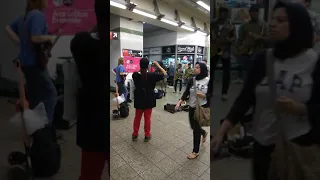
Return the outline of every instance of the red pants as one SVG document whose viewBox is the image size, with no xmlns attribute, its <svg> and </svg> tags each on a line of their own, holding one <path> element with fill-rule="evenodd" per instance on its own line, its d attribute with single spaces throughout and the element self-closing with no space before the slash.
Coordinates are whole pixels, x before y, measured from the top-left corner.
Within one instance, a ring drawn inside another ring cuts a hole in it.
<svg viewBox="0 0 320 180">
<path fill-rule="evenodd" d="M 101 180 L 101 176 L 102 176 L 104 168 L 108 158 L 108 154 L 105 152 L 89 152 L 82 150 L 81 170 L 81 174 L 79 180 Z"/>
<path fill-rule="evenodd" d="M 134 136 L 138 136 L 140 126 L 141 118 L 142 120 L 142 115 L 144 115 L 144 121 L 145 119 L 144 125 L 145 135 L 146 137 L 150 137 L 151 135 L 150 130 L 151 132 L 151 121 L 152 109 L 147 109 L 143 110 L 137 109 L 136 110 L 134 121 L 134 126 L 133 128 L 134 130 L 132 134 Z"/>
</svg>

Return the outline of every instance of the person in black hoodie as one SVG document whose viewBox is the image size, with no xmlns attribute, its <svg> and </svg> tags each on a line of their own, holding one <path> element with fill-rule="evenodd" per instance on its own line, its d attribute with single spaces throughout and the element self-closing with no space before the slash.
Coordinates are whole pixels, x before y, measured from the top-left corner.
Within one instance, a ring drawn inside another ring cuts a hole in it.
<svg viewBox="0 0 320 180">
<path fill-rule="evenodd" d="M 193 145 L 194 147 L 192 153 L 188 155 L 188 159 L 194 159 L 198 157 L 200 149 L 200 146 L 201 136 L 203 137 L 202 142 L 205 142 L 207 137 L 207 132 L 203 129 L 200 126 L 199 122 L 196 120 L 194 118 L 196 103 L 196 96 L 198 96 L 199 102 L 202 107 L 210 107 L 210 99 L 212 95 L 212 81 L 208 76 L 208 72 L 207 65 L 203 63 L 197 62 L 194 69 L 195 79 L 196 85 L 194 85 L 194 79 L 190 79 L 190 80 L 187 85 L 186 89 L 181 98 L 176 105 L 175 109 L 178 110 L 181 105 L 189 96 L 189 117 L 190 125 L 193 130 Z"/>
<path fill-rule="evenodd" d="M 275 79 L 277 84 L 277 107 L 281 114 L 281 123 L 285 126 L 286 135 L 291 142 L 303 147 L 320 143 L 319 133 L 320 127 L 319 119 L 320 103 L 320 63 L 318 53 L 312 49 L 314 36 L 312 24 L 310 18 L 306 9 L 300 5 L 291 3 L 278 2 L 275 6 L 270 26 L 270 37 L 275 41 L 274 48 L 268 51 L 264 50 L 256 56 L 251 70 L 248 75 L 248 79 L 218 131 L 211 142 L 212 153 L 216 153 L 223 140 L 224 136 L 233 125 L 237 124 L 239 119 L 253 106 L 254 108 L 252 134 L 255 141 L 253 151 L 253 172 L 254 180 L 267 180 L 271 158 L 277 139 L 279 122 L 273 109 L 273 105 L 270 101 L 270 97 L 269 87 L 267 83 L 267 53 L 273 62 Z"/>
<path fill-rule="evenodd" d="M 134 121 L 134 126 L 132 136 L 132 140 L 137 141 L 142 115 L 144 115 L 145 125 L 144 123 L 145 133 L 145 142 L 149 141 L 151 137 L 151 124 L 152 108 L 156 107 L 156 97 L 154 91 L 157 82 L 161 81 L 167 74 L 165 70 L 160 66 L 158 62 L 153 62 L 153 65 L 159 69 L 160 73 L 152 72 L 147 72 L 149 64 L 149 60 L 146 58 L 142 58 L 140 61 L 140 72 L 134 72 L 132 76 L 135 85 L 134 96 L 134 107 L 136 110 Z"/>
<path fill-rule="evenodd" d="M 70 47 L 73 57 L 76 63 L 79 76 L 81 83 L 81 87 L 78 91 L 77 106 L 77 145 L 82 149 L 81 172 L 79 180 L 100 180 L 102 175 L 105 164 L 109 162 L 109 155 L 110 137 L 109 139 L 110 127 L 109 123 L 110 113 L 106 108 L 110 105 L 109 96 L 109 78 L 105 70 L 109 63 L 106 59 L 108 54 L 104 54 L 108 45 L 107 35 L 108 29 L 105 24 L 108 13 L 104 11 L 107 3 L 103 3 L 107 1 L 97 1 L 95 5 L 97 18 L 97 33 L 91 34 L 88 32 L 83 32 L 77 33 L 71 42 Z M 97 8 L 102 7 L 102 9 Z"/>
</svg>

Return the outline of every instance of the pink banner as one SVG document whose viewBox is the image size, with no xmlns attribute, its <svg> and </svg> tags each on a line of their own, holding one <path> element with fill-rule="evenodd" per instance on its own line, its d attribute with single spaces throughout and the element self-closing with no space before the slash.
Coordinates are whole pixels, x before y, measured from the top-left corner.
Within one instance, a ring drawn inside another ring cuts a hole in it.
<svg viewBox="0 0 320 180">
<path fill-rule="evenodd" d="M 94 0 L 48 0 L 48 7 L 45 13 L 48 25 L 49 32 L 55 35 L 73 35 L 81 31 L 90 31 L 96 24 L 96 18 L 94 8 Z"/>
<path fill-rule="evenodd" d="M 122 55 L 124 59 L 124 65 L 126 72 L 130 73 L 137 72 L 140 70 L 140 61 L 142 57 L 142 51 L 137 50 L 123 49 L 122 51 Z"/>
<path fill-rule="evenodd" d="M 137 72 L 140 70 L 140 63 L 141 57 L 140 57 L 124 56 L 124 65 L 126 72 L 130 73 Z"/>
</svg>

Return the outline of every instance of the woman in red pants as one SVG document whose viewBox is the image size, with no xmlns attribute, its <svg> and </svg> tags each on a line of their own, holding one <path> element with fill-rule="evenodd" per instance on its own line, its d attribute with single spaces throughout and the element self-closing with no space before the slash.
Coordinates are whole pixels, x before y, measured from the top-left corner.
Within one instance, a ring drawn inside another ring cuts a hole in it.
<svg viewBox="0 0 320 180">
<path fill-rule="evenodd" d="M 149 60 L 146 58 L 142 58 L 140 61 L 140 72 L 133 73 L 133 79 L 135 86 L 134 97 L 134 107 L 136 110 L 136 114 L 135 114 L 133 131 L 132 136 L 132 140 L 136 142 L 140 126 L 140 122 L 143 114 L 145 122 L 144 124 L 145 136 L 145 142 L 149 141 L 151 137 L 151 122 L 152 108 L 156 107 L 156 98 L 154 92 L 155 87 L 156 83 L 164 79 L 167 74 L 165 70 L 155 61 L 153 64 L 155 66 L 159 69 L 160 73 L 151 72 L 147 72 L 149 63 Z"/>
</svg>

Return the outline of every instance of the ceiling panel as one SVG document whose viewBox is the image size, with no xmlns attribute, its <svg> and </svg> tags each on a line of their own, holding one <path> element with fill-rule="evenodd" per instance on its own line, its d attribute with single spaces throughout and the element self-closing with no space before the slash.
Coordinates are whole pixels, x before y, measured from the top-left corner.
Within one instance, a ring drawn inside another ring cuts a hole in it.
<svg viewBox="0 0 320 180">
<path fill-rule="evenodd" d="M 146 33 L 151 33 L 156 31 L 165 30 L 168 32 L 170 31 L 174 32 L 174 31 L 167 29 L 157 26 L 146 23 L 144 24 L 143 25 L 143 32 Z"/>
<path fill-rule="evenodd" d="M 199 0 L 158 0 L 168 4 L 178 10 L 184 12 L 184 13 L 192 16 L 205 22 L 209 22 L 210 20 L 210 12 L 201 7 L 196 3 Z M 209 5 L 210 5 L 210 0 L 201 0 L 205 3 Z"/>
</svg>

